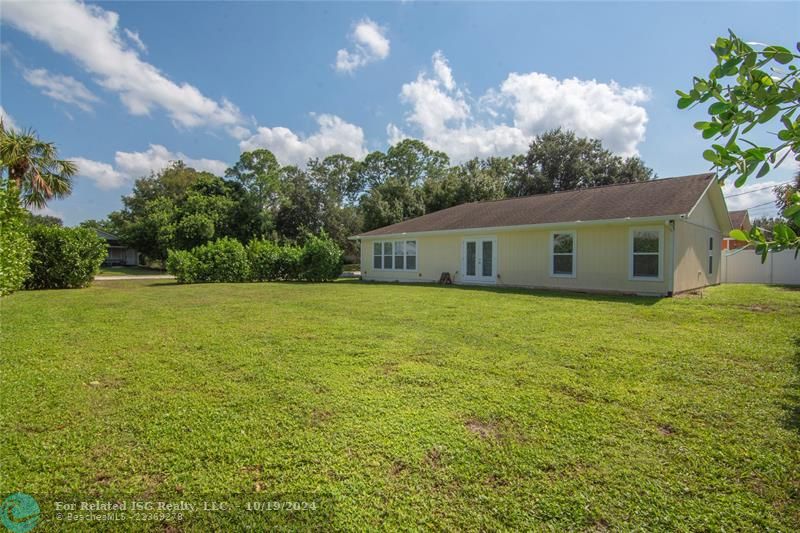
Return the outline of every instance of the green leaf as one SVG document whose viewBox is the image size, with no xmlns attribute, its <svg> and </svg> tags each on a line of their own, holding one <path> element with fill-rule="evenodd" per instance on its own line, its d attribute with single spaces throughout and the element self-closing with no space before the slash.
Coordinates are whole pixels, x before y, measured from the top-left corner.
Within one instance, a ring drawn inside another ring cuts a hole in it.
<svg viewBox="0 0 800 533">
<path fill-rule="evenodd" d="M 715 122 L 711 122 L 703 131 L 702 135 L 704 139 L 709 139 L 713 137 L 718 134 L 721 128 L 720 124 Z"/>
<path fill-rule="evenodd" d="M 694 101 L 694 99 L 689 97 L 681 97 L 683 98 L 679 98 L 677 105 L 679 109 L 684 109 L 690 106 Z"/>
<path fill-rule="evenodd" d="M 710 127 L 712 123 L 707 121 L 699 121 L 695 123 L 694 124 L 694 128 L 702 131 Z"/>
<path fill-rule="evenodd" d="M 769 162 L 764 162 L 759 171 L 757 174 L 756 178 L 760 178 L 764 176 L 770 171 L 770 167 Z"/>
<path fill-rule="evenodd" d="M 737 240 L 738 241 L 743 241 L 747 242 L 750 240 L 746 233 L 740 229 L 735 229 L 730 232 L 729 236 L 733 239 Z"/>
<path fill-rule="evenodd" d="M 710 162 L 714 163 L 718 160 L 718 156 L 716 151 L 709 149 L 708 149 L 703 152 L 703 158 Z"/>
<path fill-rule="evenodd" d="M 779 106 L 775 105 L 770 105 L 763 111 L 759 117 L 759 123 L 765 123 L 772 119 L 780 110 Z"/>
<path fill-rule="evenodd" d="M 714 102 L 709 108 L 708 112 L 712 115 L 718 115 L 730 109 L 730 104 L 723 102 Z"/>
<path fill-rule="evenodd" d="M 783 47 L 779 46 L 767 46 L 764 50 L 764 54 L 765 56 L 775 60 L 779 63 L 784 64 L 788 64 L 793 60 L 793 56 L 791 52 L 787 49 Z"/>
<path fill-rule="evenodd" d="M 787 218 L 792 218 L 796 214 L 800 213 L 800 204 L 795 204 L 787 207 L 783 212 L 783 216 Z"/>
</svg>

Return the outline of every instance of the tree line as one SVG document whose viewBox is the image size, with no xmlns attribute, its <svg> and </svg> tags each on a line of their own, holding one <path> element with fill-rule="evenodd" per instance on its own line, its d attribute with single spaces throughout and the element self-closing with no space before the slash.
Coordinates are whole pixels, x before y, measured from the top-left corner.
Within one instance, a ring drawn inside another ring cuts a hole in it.
<svg viewBox="0 0 800 533">
<path fill-rule="evenodd" d="M 87 221 L 82 225 L 101 228 L 116 234 L 153 261 L 165 261 L 168 250 L 186 250 L 225 236 L 245 243 L 256 238 L 302 244 L 308 236 L 326 233 L 351 257 L 359 253 L 349 236 L 466 202 L 490 200 L 652 179 L 655 173 L 637 157 L 623 158 L 604 148 L 599 140 L 577 137 L 573 132 L 557 129 L 533 138 L 527 153 L 505 157 L 476 158 L 460 164 L 452 164 L 448 156 L 418 140 L 406 139 L 383 151 L 374 151 L 359 161 L 340 153 L 308 161 L 305 168 L 280 165 L 273 153 L 265 149 L 244 152 L 222 177 L 194 169 L 178 161 L 157 173 L 136 180 L 131 193 L 122 198 L 123 208 L 101 221 Z"/>
</svg>

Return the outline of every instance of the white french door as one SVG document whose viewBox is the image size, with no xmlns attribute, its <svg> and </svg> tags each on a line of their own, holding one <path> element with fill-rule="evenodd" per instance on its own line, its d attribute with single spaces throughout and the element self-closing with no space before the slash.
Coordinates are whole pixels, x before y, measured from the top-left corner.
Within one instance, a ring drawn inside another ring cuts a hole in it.
<svg viewBox="0 0 800 533">
<path fill-rule="evenodd" d="M 474 238 L 467 238 L 463 241 L 462 258 L 462 277 L 465 282 L 484 283 L 496 283 L 497 265 L 497 245 L 495 237 L 476 237 Z"/>
</svg>

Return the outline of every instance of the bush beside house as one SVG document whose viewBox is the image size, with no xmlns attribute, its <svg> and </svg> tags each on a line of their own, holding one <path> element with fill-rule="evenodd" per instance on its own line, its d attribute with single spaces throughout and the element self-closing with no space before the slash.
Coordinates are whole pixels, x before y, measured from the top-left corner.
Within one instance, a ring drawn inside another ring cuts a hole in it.
<svg viewBox="0 0 800 533">
<path fill-rule="evenodd" d="M 343 272 L 343 253 L 336 243 L 330 239 L 313 236 L 306 241 L 302 249 L 301 262 L 301 278 L 306 281 L 315 282 L 325 281 L 335 279 Z"/>
<path fill-rule="evenodd" d="M 106 244 L 93 230 L 85 228 L 70 228 L 38 225 L 30 229 L 30 236 L 33 246 L 33 251 L 30 263 L 30 276 L 25 282 L 25 289 L 50 289 L 87 287 L 97 273 L 107 254 Z"/>
<path fill-rule="evenodd" d="M 32 245 L 28 237 L 27 225 L 29 214 L 19 205 L 19 194 L 14 184 L 0 183 L 0 296 L 4 296 L 18 290 L 30 273 L 30 263 L 32 251 Z"/>
<path fill-rule="evenodd" d="M 200 246 L 188 251 L 170 250 L 167 262 L 167 271 L 174 275 L 179 283 L 299 280 L 320 282 L 336 279 L 342 271 L 342 251 L 334 241 L 325 236 L 309 238 L 303 247 L 292 245 L 279 245 L 273 242 L 264 240 L 253 240 L 245 247 L 235 240 L 225 238 Z"/>
</svg>

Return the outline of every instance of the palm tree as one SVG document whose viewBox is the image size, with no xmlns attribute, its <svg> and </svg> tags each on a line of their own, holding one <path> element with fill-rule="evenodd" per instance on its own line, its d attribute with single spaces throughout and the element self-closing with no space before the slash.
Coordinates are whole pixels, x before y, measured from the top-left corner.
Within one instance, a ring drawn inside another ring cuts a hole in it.
<svg viewBox="0 0 800 533">
<path fill-rule="evenodd" d="M 72 178 L 77 172 L 77 165 L 71 161 L 58 159 L 58 153 L 54 144 L 41 141 L 33 130 L 18 132 L 8 128 L 0 120 L 0 160 L 3 166 L 8 172 L 8 180 L 14 182 L 20 192 L 21 203 L 25 207 L 43 208 L 50 199 L 67 197 L 72 192 Z"/>
</svg>

